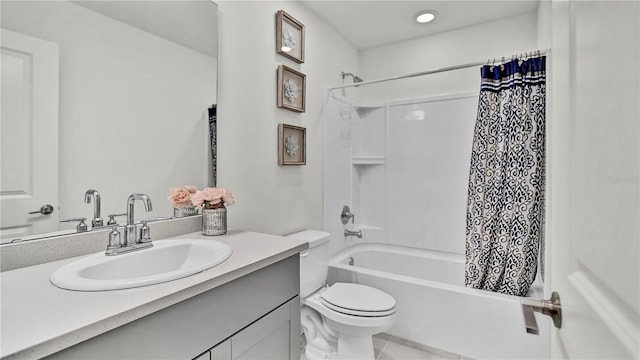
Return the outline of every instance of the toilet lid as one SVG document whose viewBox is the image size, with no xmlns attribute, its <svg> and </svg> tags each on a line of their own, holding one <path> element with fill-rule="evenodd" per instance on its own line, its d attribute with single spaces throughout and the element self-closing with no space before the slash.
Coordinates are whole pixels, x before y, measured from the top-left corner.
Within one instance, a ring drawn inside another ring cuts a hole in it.
<svg viewBox="0 0 640 360">
<path fill-rule="evenodd" d="M 394 313 L 396 302 L 394 298 L 381 290 L 364 285 L 349 283 L 336 283 L 322 293 L 322 301 L 324 305 L 333 310 L 351 315 L 362 316 L 386 316 Z"/>
</svg>

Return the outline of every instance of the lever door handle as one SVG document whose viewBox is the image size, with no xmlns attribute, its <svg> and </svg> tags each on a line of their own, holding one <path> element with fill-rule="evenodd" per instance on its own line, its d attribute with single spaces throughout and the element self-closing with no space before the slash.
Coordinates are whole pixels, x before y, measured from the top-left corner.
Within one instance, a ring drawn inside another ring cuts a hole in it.
<svg viewBox="0 0 640 360">
<path fill-rule="evenodd" d="M 47 215 L 51 214 L 54 210 L 53 206 L 49 204 L 44 204 L 39 210 L 30 212 L 27 214 L 38 214 Z"/>
<path fill-rule="evenodd" d="M 538 312 L 551 317 L 556 328 L 561 328 L 562 324 L 562 312 L 559 294 L 554 291 L 549 300 L 525 299 L 521 301 L 527 334 L 528 333 L 539 335 L 539 331 L 535 317 L 534 312 Z"/>
</svg>

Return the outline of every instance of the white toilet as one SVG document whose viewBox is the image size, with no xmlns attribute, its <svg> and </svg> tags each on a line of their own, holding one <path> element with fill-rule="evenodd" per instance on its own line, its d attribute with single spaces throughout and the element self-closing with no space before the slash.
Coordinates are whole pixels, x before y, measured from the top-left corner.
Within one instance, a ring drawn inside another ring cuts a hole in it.
<svg viewBox="0 0 640 360">
<path fill-rule="evenodd" d="M 349 283 L 337 283 L 327 288 L 326 283 L 330 253 L 329 248 L 329 233 L 315 230 L 307 230 L 288 235 L 288 237 L 309 241 L 309 250 L 300 254 L 300 268 L 301 324 L 307 342 L 305 353 L 309 360 L 330 359 L 361 359 L 374 360 L 372 335 L 382 332 L 390 328 L 394 322 L 396 301 L 392 296 L 380 290 L 364 285 Z"/>
</svg>

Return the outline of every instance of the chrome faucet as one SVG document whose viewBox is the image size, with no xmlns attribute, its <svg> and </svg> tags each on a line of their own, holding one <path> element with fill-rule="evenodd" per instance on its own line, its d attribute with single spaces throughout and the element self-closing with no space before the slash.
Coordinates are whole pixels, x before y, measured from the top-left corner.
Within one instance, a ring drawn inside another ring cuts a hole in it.
<svg viewBox="0 0 640 360">
<path fill-rule="evenodd" d="M 150 236 L 150 231 L 149 227 L 146 223 L 146 221 L 142 221 L 142 226 L 140 230 L 140 237 L 138 237 L 136 232 L 137 228 L 134 219 L 134 202 L 138 199 L 143 201 L 145 208 L 147 212 L 152 210 L 152 206 L 150 198 L 145 194 L 131 194 L 127 201 L 127 224 L 124 228 L 124 238 L 121 237 L 116 223 L 109 235 L 109 240 L 107 248 L 105 252 L 106 255 L 116 255 L 153 246 Z M 121 214 L 115 214 L 111 216 L 118 216 Z"/>
<path fill-rule="evenodd" d="M 138 242 L 136 230 L 136 226 L 134 222 L 134 200 L 142 200 L 144 205 L 147 212 L 152 211 L 152 206 L 150 198 L 145 194 L 133 194 L 128 197 L 127 203 L 127 225 L 125 226 L 124 239 L 122 245 L 124 247 L 131 246 L 137 244 Z"/>
<path fill-rule="evenodd" d="M 98 191 L 93 189 L 88 189 L 85 194 L 85 203 L 91 203 L 92 197 L 94 198 L 94 217 L 91 222 L 93 228 L 98 227 L 103 227 L 103 220 L 100 215 L 101 210 L 100 195 Z"/>
<path fill-rule="evenodd" d="M 356 238 L 361 238 L 363 237 L 362 232 L 362 230 L 354 231 L 350 231 L 352 230 L 345 229 L 344 234 L 345 237 L 354 236 L 358 237 Z"/>
</svg>

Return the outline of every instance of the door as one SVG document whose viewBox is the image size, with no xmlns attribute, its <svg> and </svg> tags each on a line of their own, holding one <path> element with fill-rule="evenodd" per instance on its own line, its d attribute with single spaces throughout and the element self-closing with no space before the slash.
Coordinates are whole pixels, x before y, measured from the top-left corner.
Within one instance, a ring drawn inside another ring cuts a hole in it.
<svg viewBox="0 0 640 360">
<path fill-rule="evenodd" d="M 562 328 L 554 330 L 552 338 L 552 357 L 616 359 L 640 358 L 640 319 L 639 174 L 640 24 L 640 4 L 636 1 L 554 1 L 552 7 L 553 44 L 552 49 L 552 109 L 550 136 L 550 222 L 552 249 L 552 288 L 559 292 L 562 304 L 563 320 Z"/>
<path fill-rule="evenodd" d="M 1 125 L 0 130 L 1 140 L 0 201 L 1 205 L 0 222 L 0 239 L 5 242 L 31 234 L 58 230 L 58 57 L 58 45 L 50 42 L 2 29 L 1 36 Z M 47 215 L 40 213 L 40 209 L 46 205 L 53 205 L 53 212 Z"/>
</svg>

